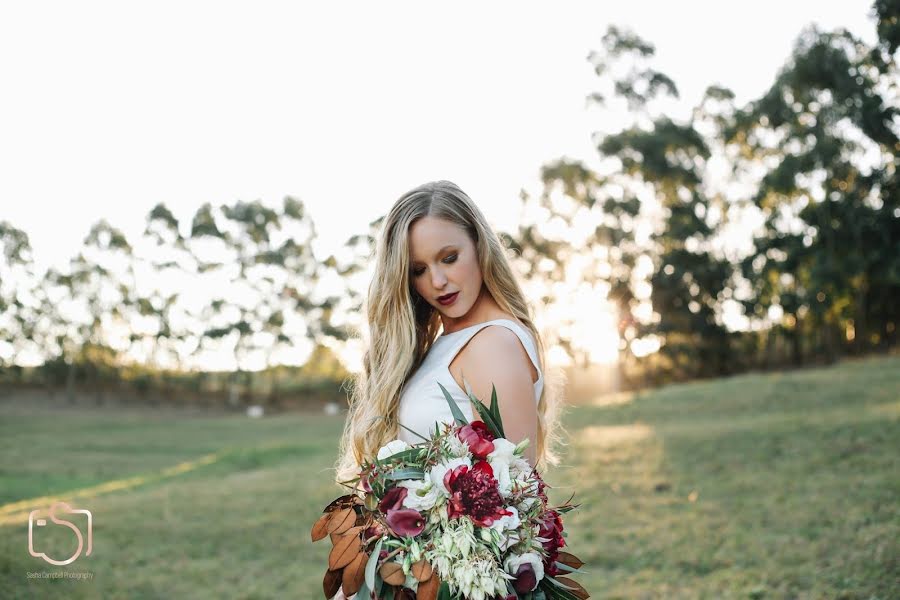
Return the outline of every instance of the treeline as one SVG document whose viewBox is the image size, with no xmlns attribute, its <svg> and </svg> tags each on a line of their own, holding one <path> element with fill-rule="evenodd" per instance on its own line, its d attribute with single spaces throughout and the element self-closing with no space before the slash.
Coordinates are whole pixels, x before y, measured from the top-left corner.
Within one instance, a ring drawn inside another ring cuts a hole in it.
<svg viewBox="0 0 900 600">
<path fill-rule="evenodd" d="M 804 30 L 772 86 L 761 97 L 739 107 L 729 89 L 713 84 L 688 118 L 676 118 L 667 113 L 667 99 L 679 97 L 676 82 L 653 67 L 654 46 L 630 32 L 611 27 L 590 59 L 599 79 L 591 101 L 629 116 L 621 129 L 595 133 L 597 165 L 562 158 L 542 166 L 543 189 L 537 195 L 521 192 L 523 220 L 515 231 L 501 232 L 540 314 L 564 314 L 574 291 L 589 290 L 609 299 L 618 314 L 620 388 L 758 369 L 832 361 L 843 355 L 882 351 L 895 345 L 900 293 L 900 194 L 897 172 L 900 151 L 896 53 L 900 32 L 896 10 L 879 1 L 873 7 L 879 42 L 870 47 L 846 31 Z M 342 252 L 321 261 L 310 250 L 317 233 L 302 201 L 288 196 L 278 208 L 255 202 L 203 206 L 184 224 L 162 203 L 149 212 L 142 238 L 132 241 L 105 220 L 95 224 L 67 268 L 37 272 L 26 233 L 0 220 L 0 380 L 4 386 L 39 384 L 73 389 L 139 388 L 173 395 L 226 393 L 235 402 L 283 402 L 286 389 L 303 395 L 315 386 L 336 391 L 347 374 L 334 355 L 361 323 L 360 306 L 380 219 L 347 240 Z M 579 364 L 588 361 L 587 350 L 575 341 L 580 322 L 547 321 L 547 338 Z M 227 375 L 191 372 L 185 363 L 215 354 L 221 360 L 224 347 L 236 369 Z M 315 349 L 303 367 L 289 367 L 301 345 Z M 27 369 L 19 366 L 27 356 L 41 356 L 41 366 Z M 737 332 L 725 322 L 731 319 L 745 326 Z"/>
</svg>

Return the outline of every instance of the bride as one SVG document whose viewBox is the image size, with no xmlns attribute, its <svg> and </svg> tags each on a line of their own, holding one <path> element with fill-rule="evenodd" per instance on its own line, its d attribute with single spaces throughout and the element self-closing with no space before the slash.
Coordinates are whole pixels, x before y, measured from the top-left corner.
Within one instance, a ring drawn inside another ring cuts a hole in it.
<svg viewBox="0 0 900 600">
<path fill-rule="evenodd" d="M 528 437 L 527 460 L 538 467 L 557 462 L 551 448 L 557 430 L 557 395 L 544 390 L 544 351 L 542 341 L 532 321 L 531 311 L 499 240 L 476 205 L 457 185 L 445 180 L 420 185 L 398 199 L 385 219 L 377 244 L 375 272 L 369 287 L 365 310 L 370 333 L 362 373 L 357 377 L 351 393 L 349 414 L 345 424 L 337 467 L 337 481 L 347 481 L 357 476 L 361 462 L 375 456 L 380 447 L 397 438 L 412 444 L 421 440 L 408 430 L 427 436 L 438 422 L 454 423 L 450 408 L 437 382 L 448 390 L 469 421 L 476 417 L 464 389 L 483 401 L 489 401 L 495 386 L 506 437 L 515 444 Z M 339 590 L 334 600 L 344 600 L 343 590 Z"/>
</svg>

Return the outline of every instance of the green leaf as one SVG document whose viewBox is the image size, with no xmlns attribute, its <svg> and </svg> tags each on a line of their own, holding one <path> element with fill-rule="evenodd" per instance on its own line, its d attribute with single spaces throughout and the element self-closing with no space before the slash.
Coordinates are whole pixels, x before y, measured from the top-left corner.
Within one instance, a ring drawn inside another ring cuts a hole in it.
<svg viewBox="0 0 900 600">
<path fill-rule="evenodd" d="M 545 576 L 542 581 L 542 585 L 545 582 L 553 585 L 545 585 L 541 587 L 547 594 L 549 599 L 570 600 L 578 600 L 577 596 L 568 591 L 572 589 L 557 581 L 551 577 Z"/>
<path fill-rule="evenodd" d="M 409 461 L 417 459 L 421 448 L 411 448 L 399 452 L 382 459 L 382 462 L 395 461 Z"/>
<path fill-rule="evenodd" d="M 492 382 L 492 390 L 490 410 L 491 413 L 494 417 L 501 431 L 503 431 L 502 420 L 500 414 L 499 407 L 495 385 Z"/>
<path fill-rule="evenodd" d="M 491 431 L 495 437 L 504 437 L 502 426 L 495 420 L 493 415 L 488 407 L 485 406 L 482 402 L 472 395 L 470 395 L 470 401 L 486 425 Z"/>
<path fill-rule="evenodd" d="M 437 600 L 451 600 L 451 597 L 449 585 L 446 581 L 443 581 L 440 586 L 438 593 Z"/>
<path fill-rule="evenodd" d="M 440 382 L 437 382 L 449 405 L 452 414 L 456 423 L 462 426 L 468 424 L 468 422 L 460 409 L 450 394 Z"/>
<path fill-rule="evenodd" d="M 357 591 L 356 598 L 370 598 L 370 589 L 364 579 L 361 585 L 359 590 Z"/>
<path fill-rule="evenodd" d="M 400 427 L 401 427 L 416 436 L 427 442 L 430 441 L 429 438 L 426 437 L 401 424 L 400 423 Z"/>
<path fill-rule="evenodd" d="M 402 468 L 385 474 L 383 479 L 392 480 L 420 479 L 424 479 L 424 472 L 422 469 L 412 468 Z"/>
<path fill-rule="evenodd" d="M 365 583 L 370 590 L 375 588 L 375 573 L 377 566 L 382 545 L 383 539 L 379 538 L 370 556 L 365 569 Z"/>
<path fill-rule="evenodd" d="M 572 573 L 584 574 L 585 571 L 578 569 L 574 568 L 563 563 L 557 561 L 555 564 L 560 572 L 567 574 Z"/>
</svg>

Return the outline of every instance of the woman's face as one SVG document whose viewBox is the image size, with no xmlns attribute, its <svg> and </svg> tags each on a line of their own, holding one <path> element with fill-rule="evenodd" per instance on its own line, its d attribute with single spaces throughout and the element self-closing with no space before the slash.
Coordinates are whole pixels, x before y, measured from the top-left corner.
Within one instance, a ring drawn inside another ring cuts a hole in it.
<svg viewBox="0 0 900 600">
<path fill-rule="evenodd" d="M 409 235 L 410 265 L 410 277 L 416 292 L 443 315 L 449 318 L 460 318 L 466 314 L 478 298 L 482 287 L 482 275 L 477 259 L 475 246 L 464 229 L 448 221 L 427 215 L 415 222 L 410 228 Z M 437 298 L 456 293 L 450 304 L 442 304 Z"/>
</svg>

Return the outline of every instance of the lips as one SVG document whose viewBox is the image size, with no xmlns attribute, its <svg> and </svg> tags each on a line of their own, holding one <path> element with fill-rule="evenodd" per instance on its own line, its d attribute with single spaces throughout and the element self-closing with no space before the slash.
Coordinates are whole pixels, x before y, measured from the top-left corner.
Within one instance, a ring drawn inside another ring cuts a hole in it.
<svg viewBox="0 0 900 600">
<path fill-rule="evenodd" d="M 438 301 L 443 304 L 445 304 L 451 301 L 453 301 L 458 294 L 460 292 L 455 292 L 444 296 L 438 297 Z"/>
</svg>

